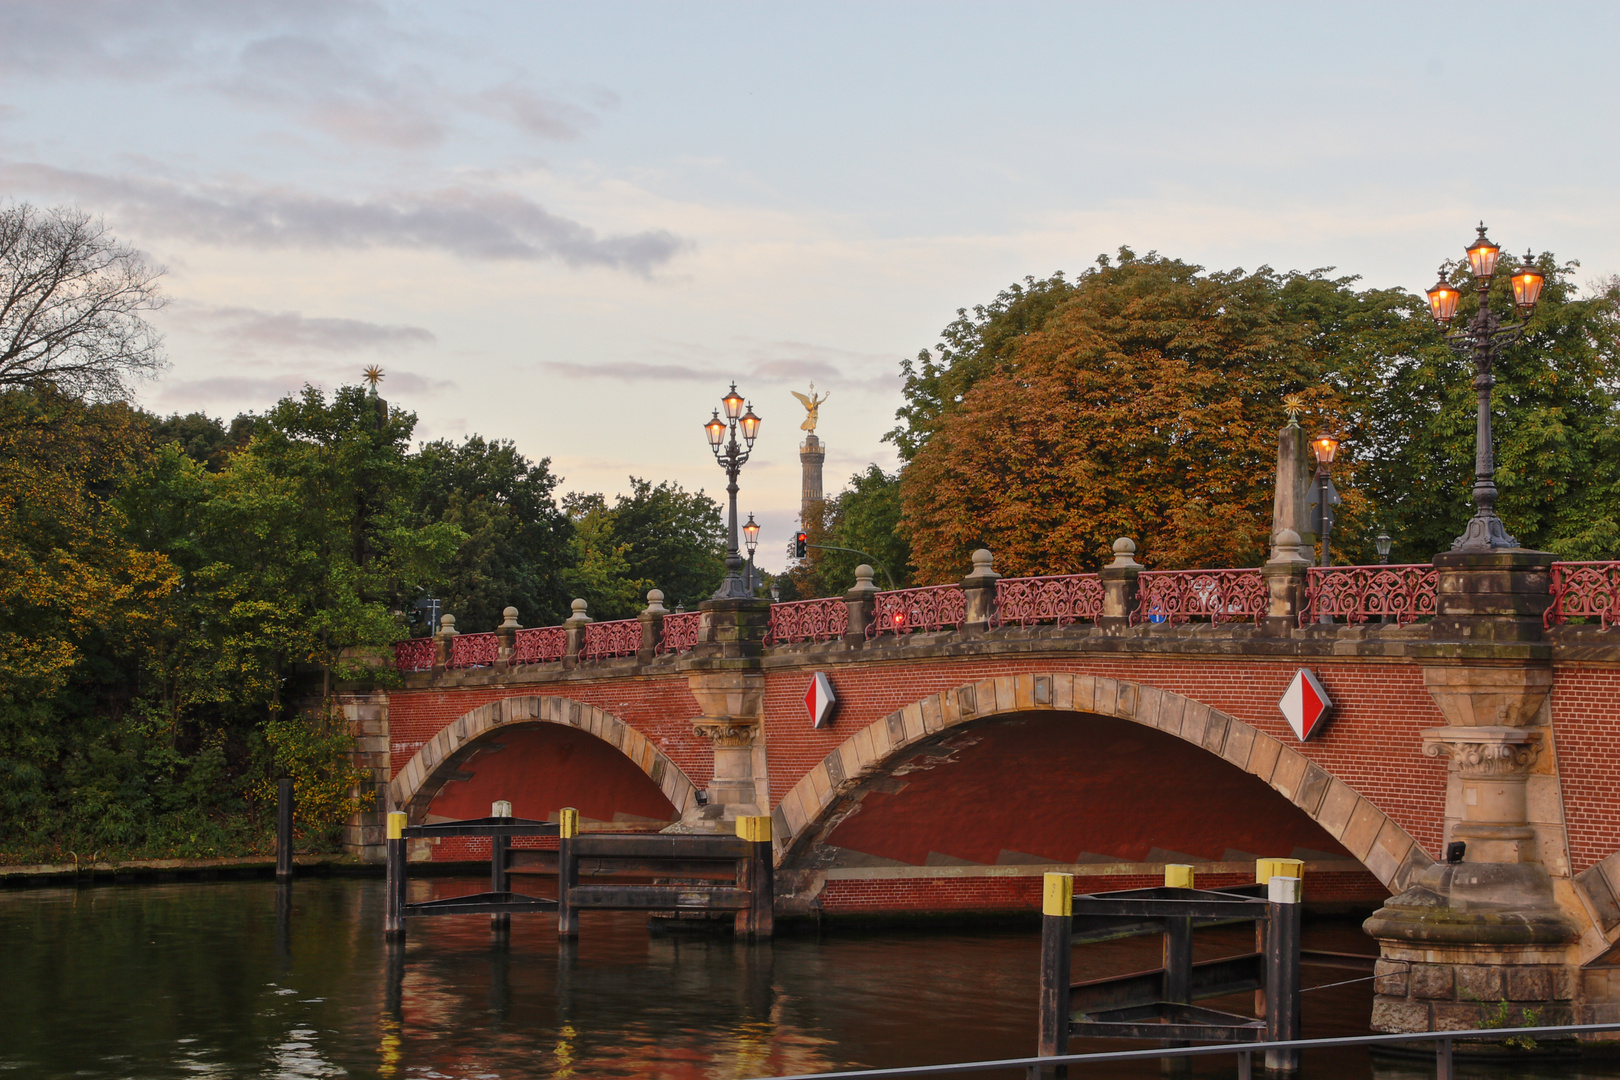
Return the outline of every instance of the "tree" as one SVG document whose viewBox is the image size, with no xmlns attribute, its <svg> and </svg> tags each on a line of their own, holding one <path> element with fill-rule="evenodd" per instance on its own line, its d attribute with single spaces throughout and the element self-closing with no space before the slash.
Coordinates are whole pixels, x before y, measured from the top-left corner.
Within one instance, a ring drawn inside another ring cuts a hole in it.
<svg viewBox="0 0 1620 1080">
<path fill-rule="evenodd" d="M 630 618 L 643 608 L 646 589 L 657 588 L 664 592 L 666 606 L 693 608 L 714 593 L 725 573 L 726 530 L 719 504 L 701 491 L 692 493 L 670 480 L 654 485 L 649 481 L 630 476 L 631 494 L 620 494 L 611 506 L 602 495 L 568 495 L 563 502 L 576 528 L 574 563 L 567 582 L 588 601 L 593 618 Z"/>
<path fill-rule="evenodd" d="M 25 203 L 0 208 L 0 388 L 44 383 L 92 399 L 109 400 L 127 397 L 132 379 L 150 377 L 165 366 L 160 337 L 142 316 L 162 306 L 157 281 L 165 271 L 148 265 L 136 250 L 111 236 L 101 221 L 73 208 L 40 210 Z"/>
<path fill-rule="evenodd" d="M 444 609 L 457 615 L 459 629 L 493 629 L 507 605 L 517 607 L 520 619 L 530 625 L 555 624 L 567 617 L 570 595 L 563 582 L 570 558 L 571 522 L 553 498 L 557 479 L 550 471 L 550 458 L 531 463 L 510 441 L 490 440 L 474 435 L 458 444 L 443 439 L 424 445 L 414 459 L 420 475 L 414 501 L 418 522 L 453 524 L 468 536 L 444 571 L 442 594 Z"/>
<path fill-rule="evenodd" d="M 841 595 L 855 583 L 855 568 L 862 563 L 874 563 L 876 584 L 881 588 L 905 588 L 912 576 L 910 543 L 902 525 L 901 474 L 889 474 L 873 463 L 865 471 L 852 475 L 847 489 L 821 504 L 820 513 L 805 524 L 811 546 L 808 556 L 790 571 L 795 596 L 811 597 Z"/>
</svg>

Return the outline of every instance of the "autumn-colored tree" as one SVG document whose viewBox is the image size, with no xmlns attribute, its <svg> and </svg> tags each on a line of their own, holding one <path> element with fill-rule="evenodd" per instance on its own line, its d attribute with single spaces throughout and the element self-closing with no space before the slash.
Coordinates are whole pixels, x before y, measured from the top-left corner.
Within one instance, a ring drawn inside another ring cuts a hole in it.
<svg viewBox="0 0 1620 1080">
<path fill-rule="evenodd" d="M 1033 282 L 950 329 L 955 362 L 908 368 L 909 424 L 896 438 L 912 457 L 904 476 L 904 524 L 912 536 L 912 558 L 923 581 L 954 580 L 967 571 L 971 550 L 988 546 L 1007 574 L 1060 573 L 1095 569 L 1116 537 L 1144 537 L 1146 557 L 1155 567 L 1255 565 L 1268 531 L 1277 430 L 1284 421 L 1282 395 L 1304 391 L 1322 413 L 1335 416 L 1342 406 L 1332 388 L 1322 385 L 1323 358 L 1280 299 L 1292 278 L 1268 270 L 1208 274 L 1185 262 L 1122 250 L 1117 265 L 1105 258 L 1074 281 Z"/>
</svg>

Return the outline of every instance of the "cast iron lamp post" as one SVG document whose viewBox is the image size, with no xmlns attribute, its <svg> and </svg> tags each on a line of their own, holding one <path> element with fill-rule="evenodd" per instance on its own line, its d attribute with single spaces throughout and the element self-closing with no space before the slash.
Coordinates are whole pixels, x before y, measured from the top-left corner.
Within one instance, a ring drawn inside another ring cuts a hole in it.
<svg viewBox="0 0 1620 1080">
<path fill-rule="evenodd" d="M 746 586 L 749 596 L 753 596 L 756 585 L 755 554 L 761 527 L 755 522 L 753 514 L 749 513 L 747 522 L 742 526 L 748 558 Z"/>
<path fill-rule="evenodd" d="M 737 499 L 740 468 L 747 461 L 758 432 L 760 421 L 749 406 L 744 414 L 744 401 L 733 383 L 729 392 L 722 400 L 726 419 L 720 418 L 720 410 L 715 410 L 713 417 L 704 426 L 712 450 L 728 477 L 729 515 L 727 567 L 726 577 L 712 599 L 744 599 L 751 595 L 745 586 L 741 572 L 744 562 L 739 550 Z M 743 442 L 738 443 L 739 428 Z"/>
<path fill-rule="evenodd" d="M 1478 394 L 1475 477 L 1473 500 L 1476 509 L 1463 534 L 1453 542 L 1452 551 L 1479 552 L 1518 547 L 1518 540 L 1507 534 L 1494 509 L 1497 500 L 1490 409 L 1491 390 L 1494 385 L 1493 361 L 1502 348 L 1521 337 L 1544 283 L 1544 276 L 1534 267 L 1532 255 L 1527 251 L 1523 265 L 1512 274 L 1513 301 L 1522 318 L 1516 323 L 1502 323 L 1491 310 L 1488 292 L 1501 249 L 1487 238 L 1485 226 L 1481 222 L 1476 240 L 1466 250 L 1478 297 L 1478 311 L 1467 324 L 1445 334 L 1448 344 L 1460 355 L 1473 360 L 1477 372 L 1473 381 Z M 1446 267 L 1442 265 L 1438 282 L 1427 293 L 1433 317 L 1445 329 L 1454 320 L 1461 293 L 1446 280 Z"/>
</svg>

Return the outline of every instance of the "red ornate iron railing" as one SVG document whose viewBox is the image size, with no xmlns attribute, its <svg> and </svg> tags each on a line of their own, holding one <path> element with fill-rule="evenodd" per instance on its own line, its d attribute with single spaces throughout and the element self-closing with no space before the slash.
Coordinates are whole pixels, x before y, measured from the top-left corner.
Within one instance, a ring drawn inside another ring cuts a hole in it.
<svg viewBox="0 0 1620 1080">
<path fill-rule="evenodd" d="M 509 659 L 509 666 L 562 661 L 567 649 L 567 629 L 560 626 L 516 630 L 514 634 L 512 655 Z"/>
<path fill-rule="evenodd" d="M 1103 590 L 1098 573 L 1070 575 L 999 579 L 996 584 L 997 621 L 1001 624 L 1028 625 L 1045 622 L 1055 622 L 1059 626 L 1071 624 L 1081 619 L 1099 620 L 1102 616 Z"/>
<path fill-rule="evenodd" d="M 1215 622 L 1260 618 L 1264 616 L 1268 605 L 1268 592 L 1259 569 L 1223 570 L 1145 571 L 1138 576 L 1138 607 L 1132 618 L 1132 623 L 1153 622 L 1181 623 L 1195 617 L 1208 617 Z"/>
<path fill-rule="evenodd" d="M 966 621 L 966 596 L 959 585 L 943 585 L 876 593 L 873 618 L 866 631 L 866 636 L 871 639 L 884 633 L 907 634 L 917 631 L 955 629 Z"/>
<path fill-rule="evenodd" d="M 457 669 L 491 666 L 498 660 L 499 646 L 497 635 L 492 633 L 458 634 L 450 639 L 451 647 L 448 668 Z"/>
<path fill-rule="evenodd" d="M 431 637 L 405 639 L 394 644 L 396 670 L 403 673 L 431 670 L 434 664 L 436 649 L 436 641 Z"/>
<path fill-rule="evenodd" d="M 1620 623 L 1620 561 L 1597 562 L 1559 562 L 1552 565 L 1551 587 L 1552 601 L 1544 616 L 1544 625 L 1550 627 L 1573 618 L 1597 618 L 1604 629 Z"/>
<path fill-rule="evenodd" d="M 766 644 L 775 644 L 808 641 L 826 641 L 840 638 L 847 632 L 849 624 L 848 607 L 842 597 L 832 597 L 772 604 Z"/>
<path fill-rule="evenodd" d="M 637 619 L 586 623 L 584 630 L 584 638 L 581 650 L 581 658 L 585 660 L 597 660 L 614 657 L 635 656 L 641 645 L 641 622 Z"/>
<path fill-rule="evenodd" d="M 701 612 L 678 612 L 663 616 L 661 638 L 655 650 L 657 654 L 688 652 L 697 642 Z"/>
<path fill-rule="evenodd" d="M 1306 599 L 1299 616 L 1299 625 L 1304 626 L 1321 620 L 1322 616 L 1343 616 L 1350 624 L 1377 618 L 1405 623 L 1436 614 L 1437 570 L 1430 564 L 1375 565 L 1334 567 L 1313 567 L 1308 569 Z"/>
</svg>

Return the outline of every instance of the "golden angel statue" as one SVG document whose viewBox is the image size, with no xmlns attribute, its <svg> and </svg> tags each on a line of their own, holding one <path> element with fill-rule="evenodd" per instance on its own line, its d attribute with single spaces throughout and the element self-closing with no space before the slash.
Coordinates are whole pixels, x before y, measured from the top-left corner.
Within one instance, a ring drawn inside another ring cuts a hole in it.
<svg viewBox="0 0 1620 1080">
<path fill-rule="evenodd" d="M 815 393 L 813 381 L 810 385 L 810 392 L 808 396 L 797 391 L 791 391 L 794 397 L 798 399 L 807 411 L 807 417 L 801 425 L 802 430 L 813 433 L 817 424 L 819 405 L 830 397 L 830 392 L 819 395 Z"/>
</svg>

